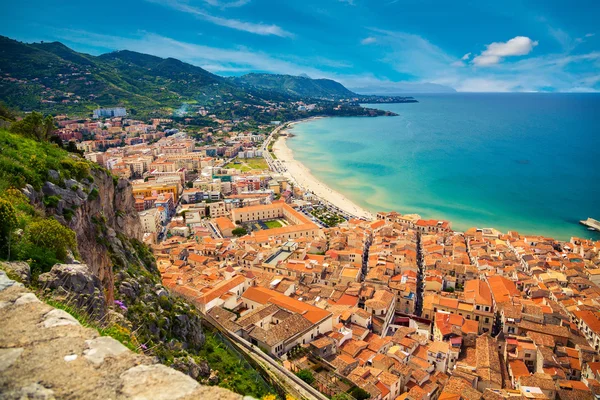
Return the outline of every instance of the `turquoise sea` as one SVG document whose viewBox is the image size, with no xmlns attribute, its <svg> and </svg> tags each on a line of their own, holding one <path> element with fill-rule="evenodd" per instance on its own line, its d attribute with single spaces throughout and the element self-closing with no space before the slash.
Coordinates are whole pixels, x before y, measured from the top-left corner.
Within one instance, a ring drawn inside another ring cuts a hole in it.
<svg viewBox="0 0 600 400">
<path fill-rule="evenodd" d="M 503 231 L 516 230 L 522 233 L 542 234 L 565 240 L 572 236 L 600 239 L 600 235 L 579 225 L 577 221 L 590 217 L 600 220 L 600 94 L 565 94 L 513 93 L 509 94 L 420 94 L 414 96 L 420 103 L 402 104 L 366 105 L 396 112 L 398 117 L 357 118 L 328 118 L 297 124 L 292 131 L 296 136 L 288 140 L 288 146 L 293 150 L 295 158 L 305 164 L 317 178 L 371 212 L 395 210 L 401 213 L 419 213 L 425 218 L 451 220 L 454 230 L 464 230 L 472 226 L 497 228 Z"/>
</svg>

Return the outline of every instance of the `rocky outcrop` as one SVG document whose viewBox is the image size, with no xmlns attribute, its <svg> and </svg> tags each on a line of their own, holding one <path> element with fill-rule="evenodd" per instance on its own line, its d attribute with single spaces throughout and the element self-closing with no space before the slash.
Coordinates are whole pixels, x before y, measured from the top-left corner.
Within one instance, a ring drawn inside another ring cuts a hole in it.
<svg viewBox="0 0 600 400">
<path fill-rule="evenodd" d="M 155 363 L 155 359 L 131 351 L 114 339 L 100 336 L 96 330 L 84 327 L 69 314 L 39 301 L 35 295 L 8 278 L 4 272 L 0 271 L 0 359 L 0 391 L 2 399 L 60 399 L 64 398 L 81 399 L 153 399 L 176 400 L 207 399 L 242 400 L 241 396 L 220 388 L 203 386 L 187 375 L 168 367 Z M 186 360 L 180 360 L 186 364 L 192 375 L 199 371 Z"/>
<path fill-rule="evenodd" d="M 41 274 L 38 279 L 39 285 L 44 289 L 48 289 L 52 290 L 52 296 L 58 298 L 64 303 L 75 306 L 79 309 L 83 310 L 90 316 L 95 319 L 100 319 L 105 316 L 107 309 L 106 299 L 104 295 L 102 285 L 99 278 L 92 273 L 86 264 L 57 264 L 47 273 Z"/>
<path fill-rule="evenodd" d="M 19 281 L 25 284 L 29 284 L 31 280 L 31 270 L 29 265 L 26 262 L 20 261 L 18 262 L 1 262 L 0 267 L 9 272 L 14 274 L 18 277 Z"/>
<path fill-rule="evenodd" d="M 50 181 L 44 183 L 41 192 L 37 192 L 28 184 L 22 191 L 33 204 L 46 209 L 47 213 L 52 214 L 62 223 L 72 229 L 76 234 L 80 259 L 89 266 L 91 272 L 100 279 L 109 303 L 114 300 L 114 275 L 112 267 L 114 257 L 129 258 L 127 246 L 122 243 L 117 234 L 132 239 L 141 240 L 143 233 L 142 227 L 134 205 L 135 200 L 132 194 L 132 188 L 128 180 L 117 180 L 102 169 L 96 167 L 91 169 L 90 177 L 81 180 L 65 179 L 56 171 L 49 171 Z M 44 199 L 53 198 L 57 203 L 44 206 Z"/>
<path fill-rule="evenodd" d="M 116 275 L 115 308 L 114 313 L 123 315 L 129 321 L 139 340 L 143 343 L 150 343 L 158 354 L 177 348 L 184 350 L 197 351 L 201 349 L 205 341 L 201 318 L 197 310 L 181 299 L 171 295 L 160 283 L 158 275 L 151 275 L 130 266 L 126 271 L 119 271 Z M 195 370 L 194 365 L 180 369 L 187 373 L 188 369 Z M 181 359 L 180 364 L 185 360 Z"/>
<path fill-rule="evenodd" d="M 175 359 L 171 367 L 186 374 L 194 379 L 202 378 L 206 378 L 210 377 L 211 373 L 211 369 L 205 361 L 198 363 L 191 357 L 180 357 Z"/>
</svg>

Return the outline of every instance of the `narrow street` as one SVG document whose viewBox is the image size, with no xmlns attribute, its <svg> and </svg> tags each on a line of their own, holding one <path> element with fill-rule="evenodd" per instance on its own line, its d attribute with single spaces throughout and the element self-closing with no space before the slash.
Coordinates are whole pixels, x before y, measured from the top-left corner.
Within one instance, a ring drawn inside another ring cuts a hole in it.
<svg viewBox="0 0 600 400">
<path fill-rule="evenodd" d="M 421 234 L 419 231 L 417 234 L 417 263 L 418 267 L 417 282 L 417 288 L 415 308 L 415 315 L 420 317 L 422 313 L 423 303 L 423 277 L 424 273 L 423 262 L 423 256 L 421 248 Z"/>
</svg>

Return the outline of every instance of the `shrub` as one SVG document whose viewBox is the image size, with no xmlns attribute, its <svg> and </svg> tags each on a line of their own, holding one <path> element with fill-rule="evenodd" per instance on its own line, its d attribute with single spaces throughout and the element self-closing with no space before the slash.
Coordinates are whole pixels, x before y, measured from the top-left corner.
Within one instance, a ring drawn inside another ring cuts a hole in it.
<svg viewBox="0 0 600 400">
<path fill-rule="evenodd" d="M 34 220 L 26 228 L 20 243 L 20 259 L 32 259 L 32 268 L 43 272 L 48 271 L 56 262 L 65 262 L 68 250 L 75 252 L 77 251 L 77 244 L 75 232 L 59 223 L 58 221 L 52 218 Z"/>
<path fill-rule="evenodd" d="M 59 197 L 61 196 L 50 195 L 52 196 L 44 196 L 43 201 L 44 205 L 47 207 L 52 208 L 56 208 L 61 198 Z"/>
<path fill-rule="evenodd" d="M 92 201 L 98 198 L 99 196 L 99 192 L 97 188 L 93 188 L 90 192 L 88 196 L 88 200 Z"/>
<path fill-rule="evenodd" d="M 63 211 L 63 216 L 67 221 L 71 221 L 72 218 L 74 214 L 74 210 L 73 210 L 69 208 L 64 208 Z"/>
<path fill-rule="evenodd" d="M 310 370 L 306 369 L 302 369 L 296 373 L 296 376 L 305 382 L 309 384 L 310 384 L 314 383 L 315 379 L 313 374 Z"/>
<path fill-rule="evenodd" d="M 240 227 L 239 227 L 232 230 L 232 234 L 237 237 L 239 237 L 243 236 L 247 234 L 247 232 L 244 228 Z"/>
<path fill-rule="evenodd" d="M 89 176 L 90 174 L 90 167 L 88 163 L 84 161 L 75 161 L 73 165 L 73 171 L 75 175 L 75 177 L 79 180 L 83 179 Z"/>
<path fill-rule="evenodd" d="M 357 400 L 365 400 L 370 398 L 370 393 L 359 387 L 355 386 L 348 392 Z"/>
</svg>

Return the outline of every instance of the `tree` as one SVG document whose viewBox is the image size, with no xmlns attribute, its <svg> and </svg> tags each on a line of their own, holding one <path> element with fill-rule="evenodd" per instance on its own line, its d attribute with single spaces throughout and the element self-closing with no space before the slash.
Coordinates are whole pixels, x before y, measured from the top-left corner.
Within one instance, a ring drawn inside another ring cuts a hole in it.
<svg viewBox="0 0 600 400">
<path fill-rule="evenodd" d="M 13 205 L 8 201 L 0 197 L 0 254 L 7 254 L 10 258 L 11 235 L 12 231 L 17 225 L 17 213 Z"/>
<path fill-rule="evenodd" d="M 350 394 L 357 400 L 365 400 L 370 398 L 370 393 L 369 393 L 363 389 L 357 386 L 356 386 L 350 390 Z"/>
<path fill-rule="evenodd" d="M 310 370 L 306 369 L 302 369 L 296 373 L 296 376 L 302 380 L 310 385 L 310 384 L 314 383 L 315 379 L 313 374 Z"/>
<path fill-rule="evenodd" d="M 84 151 L 78 149 L 75 142 L 73 141 L 69 141 L 65 147 L 64 145 L 65 150 L 66 150 L 71 153 L 75 153 L 80 155 L 81 156 L 85 155 L 84 154 Z"/>
<path fill-rule="evenodd" d="M 13 121 L 14 121 L 15 117 L 14 113 L 2 102 L 0 102 L 0 120 Z"/>
<path fill-rule="evenodd" d="M 33 112 L 21 120 L 13 123 L 10 128 L 11 131 L 25 137 L 41 141 L 49 141 L 55 128 L 54 124 L 54 120 L 52 116 L 48 116 L 44 117 L 40 112 Z"/>
<path fill-rule="evenodd" d="M 247 233 L 246 229 L 242 228 L 244 227 L 239 227 L 232 230 L 232 234 L 237 237 L 240 237 L 246 235 Z"/>
</svg>

